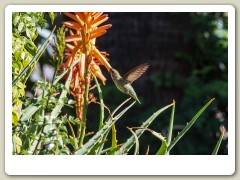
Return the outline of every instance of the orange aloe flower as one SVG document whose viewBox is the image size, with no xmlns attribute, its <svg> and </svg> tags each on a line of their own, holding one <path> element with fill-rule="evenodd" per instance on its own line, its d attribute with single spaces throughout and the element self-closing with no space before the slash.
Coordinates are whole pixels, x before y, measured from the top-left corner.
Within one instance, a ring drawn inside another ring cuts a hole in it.
<svg viewBox="0 0 240 180">
<path fill-rule="evenodd" d="M 72 13 L 66 12 L 64 14 L 74 21 L 65 21 L 63 24 L 70 29 L 69 32 L 69 36 L 65 37 L 66 44 L 65 53 L 65 57 L 66 61 L 60 65 L 62 69 L 70 67 L 75 60 L 80 59 L 80 62 L 76 64 L 73 68 L 73 75 L 70 87 L 71 94 L 73 95 L 76 101 L 76 113 L 78 118 L 83 121 L 86 121 L 86 117 L 83 117 L 84 98 L 88 92 L 85 92 L 87 87 L 89 87 L 93 78 L 92 76 L 94 75 L 99 78 L 105 85 L 106 79 L 102 72 L 100 67 L 103 66 L 109 71 L 111 67 L 106 57 L 108 54 L 104 52 L 100 52 L 95 45 L 97 38 L 105 34 L 107 29 L 111 28 L 111 24 L 99 26 L 108 19 L 108 15 L 101 12 L 76 12 Z M 87 102 L 85 105 L 89 103 Z"/>
</svg>

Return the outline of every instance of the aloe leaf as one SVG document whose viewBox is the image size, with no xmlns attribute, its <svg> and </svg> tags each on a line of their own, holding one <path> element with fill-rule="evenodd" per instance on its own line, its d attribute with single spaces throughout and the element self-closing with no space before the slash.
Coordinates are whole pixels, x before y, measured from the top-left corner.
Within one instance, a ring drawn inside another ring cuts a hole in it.
<svg viewBox="0 0 240 180">
<path fill-rule="evenodd" d="M 103 136 L 102 139 L 102 141 L 105 141 L 106 140 L 111 129 L 109 128 Z M 98 155 L 103 153 L 101 152 L 104 146 L 104 144 L 103 144 L 99 147 L 98 151 L 97 155 L 98 153 Z"/>
<path fill-rule="evenodd" d="M 161 134 L 154 131 L 150 131 L 152 134 L 160 140 L 161 140 L 162 143 L 160 148 L 156 154 L 157 155 L 165 155 L 167 150 L 167 145 L 166 138 L 161 135 Z"/>
<path fill-rule="evenodd" d="M 106 141 L 107 140 L 103 141 L 100 141 L 93 147 L 89 153 L 86 154 L 88 155 L 97 155 L 98 148 L 103 145 Z"/>
<path fill-rule="evenodd" d="M 16 85 L 16 84 L 20 78 L 22 78 L 26 73 L 28 70 L 28 73 L 32 73 L 31 72 L 33 69 L 32 65 L 36 63 L 39 59 L 43 53 L 50 42 L 50 40 L 55 29 L 55 26 L 53 30 L 51 33 L 40 48 L 37 53 L 34 57 L 29 63 L 23 70 L 13 81 L 12 86 Z M 29 76 L 29 74 L 25 76 L 29 77 L 27 76 Z"/>
<path fill-rule="evenodd" d="M 165 155 L 165 154 L 167 150 L 167 142 L 165 137 L 160 134 L 162 133 L 157 133 L 157 132 L 148 128 L 140 128 L 137 127 L 133 129 L 140 129 L 149 131 L 150 133 L 161 141 L 161 145 L 159 149 L 156 154 L 157 155 Z"/>
<path fill-rule="evenodd" d="M 174 103 L 171 104 L 166 106 L 162 108 L 156 112 L 144 122 L 140 128 L 146 128 L 154 121 L 157 116 L 170 107 L 174 105 Z M 134 144 L 135 143 L 135 139 L 133 135 L 121 146 L 121 147 L 117 152 L 118 156 L 119 155 L 123 154 L 129 151 Z M 137 131 L 135 132 L 138 137 L 138 138 L 143 134 L 144 130 L 142 129 L 137 129 L 139 130 L 135 130 Z"/>
<path fill-rule="evenodd" d="M 70 72 L 67 80 L 65 84 L 65 89 L 63 89 L 60 96 L 57 104 L 54 108 L 51 113 L 51 117 L 54 118 L 56 118 L 59 114 L 60 113 L 62 108 L 64 105 L 64 100 L 66 97 L 68 92 L 72 77 L 72 69 L 70 69 Z"/>
<path fill-rule="evenodd" d="M 114 116 L 114 115 L 124 104 L 128 102 L 131 98 L 129 98 L 122 103 L 113 111 L 112 115 L 109 116 Z M 103 134 L 102 141 L 105 141 L 110 131 L 110 127 L 104 135 Z M 98 154 L 102 154 L 102 152 L 101 152 L 103 148 L 104 144 L 103 144 L 99 147 L 97 155 Z M 110 119 L 110 117 L 107 118 Z"/>
<path fill-rule="evenodd" d="M 23 121 L 21 122 L 29 120 L 33 115 L 34 114 L 36 113 L 38 109 L 41 109 L 39 108 L 43 105 L 36 106 L 32 105 L 30 106 L 25 109 L 24 108 L 23 114 L 20 119 L 20 121 Z"/>
<path fill-rule="evenodd" d="M 170 119 L 168 131 L 167 138 L 167 145 L 169 145 L 171 143 L 172 135 L 174 120 L 175 106 L 175 101 L 173 101 L 174 103 L 174 105 L 173 105 Z"/>
<path fill-rule="evenodd" d="M 114 123 L 112 126 L 112 143 L 111 150 L 118 148 L 117 147 L 117 133 L 116 128 Z"/>
<path fill-rule="evenodd" d="M 172 149 L 175 145 L 183 136 L 190 128 L 196 121 L 198 118 L 205 110 L 214 100 L 214 98 L 210 100 L 204 107 L 199 110 L 197 114 L 193 117 L 191 121 L 188 123 L 187 124 L 184 128 L 171 143 L 168 148 L 167 153 Z"/>
<path fill-rule="evenodd" d="M 112 155 L 114 154 L 115 155 L 117 154 L 115 153 L 118 149 L 119 151 L 120 146 L 118 146 L 114 149 L 111 149 L 111 147 L 103 150 L 102 149 L 101 154 Z"/>
<path fill-rule="evenodd" d="M 80 58 L 76 60 L 75 60 L 70 67 L 71 68 L 66 69 L 54 80 L 53 85 L 55 85 L 62 77 L 68 73 L 69 69 L 71 69 L 79 62 L 80 62 L 81 59 Z"/>
<path fill-rule="evenodd" d="M 213 151 L 212 155 L 217 155 L 218 151 L 224 136 L 225 130 L 224 126 L 223 128 L 222 126 L 221 133 L 221 134 L 217 143 Z"/>
<path fill-rule="evenodd" d="M 138 155 L 139 153 L 139 141 L 137 136 L 132 129 L 127 127 L 133 135 L 135 139 L 135 143 L 136 141 L 135 145 L 136 143 L 135 148 L 134 155 Z"/>
<path fill-rule="evenodd" d="M 171 142 L 173 129 L 174 120 L 175 106 L 175 102 L 173 99 L 174 104 L 172 108 L 172 110 L 169 124 L 167 138 L 167 146 L 169 146 Z M 167 152 L 168 156 L 170 153 L 171 152 Z"/>
<path fill-rule="evenodd" d="M 82 155 L 86 154 L 91 151 L 91 149 L 101 141 L 105 141 L 101 138 L 103 137 L 105 133 L 107 133 L 113 124 L 117 122 L 117 120 L 131 108 L 135 103 L 134 101 L 132 104 L 131 104 L 122 111 L 115 117 L 111 118 L 110 116 L 109 120 L 106 123 L 102 128 L 102 129 L 97 132 L 87 143 L 83 145 L 81 149 L 80 149 L 73 154 L 77 155 Z"/>
</svg>

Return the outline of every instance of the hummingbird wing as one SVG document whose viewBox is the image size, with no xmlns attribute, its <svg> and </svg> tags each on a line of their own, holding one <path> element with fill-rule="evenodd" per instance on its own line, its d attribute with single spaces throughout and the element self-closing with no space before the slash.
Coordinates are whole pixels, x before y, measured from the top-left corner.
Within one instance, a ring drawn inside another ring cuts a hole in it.
<svg viewBox="0 0 240 180">
<path fill-rule="evenodd" d="M 134 68 L 127 73 L 123 76 L 123 80 L 130 84 L 137 79 L 148 69 L 149 65 L 147 63 L 143 63 L 145 64 L 142 64 Z"/>
</svg>

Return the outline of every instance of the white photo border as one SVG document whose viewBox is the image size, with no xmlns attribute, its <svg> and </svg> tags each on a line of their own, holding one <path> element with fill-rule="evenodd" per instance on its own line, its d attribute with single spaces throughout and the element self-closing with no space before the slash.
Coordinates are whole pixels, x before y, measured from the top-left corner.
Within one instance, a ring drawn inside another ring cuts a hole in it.
<svg viewBox="0 0 240 180">
<path fill-rule="evenodd" d="M 231 175 L 235 173 L 235 84 L 235 8 L 231 5 L 8 5 L 5 10 L 5 172 L 9 175 Z M 147 155 L 149 156 L 135 156 L 131 155 L 125 156 L 82 156 L 78 155 L 74 156 L 55 156 L 51 155 L 37 156 L 25 155 L 21 156 L 16 155 L 12 155 L 12 126 L 11 122 L 12 98 L 12 39 L 12 12 L 228 12 L 228 121 L 228 155 L 219 155 L 215 156 L 209 155 L 183 155 L 161 156 Z"/>
</svg>

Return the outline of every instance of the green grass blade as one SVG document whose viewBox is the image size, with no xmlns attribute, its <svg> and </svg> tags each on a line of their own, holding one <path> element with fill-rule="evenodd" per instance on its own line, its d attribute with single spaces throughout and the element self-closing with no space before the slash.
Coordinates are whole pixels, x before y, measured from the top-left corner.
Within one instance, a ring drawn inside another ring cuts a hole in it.
<svg viewBox="0 0 240 180">
<path fill-rule="evenodd" d="M 87 143 L 83 145 L 81 149 L 78 150 L 73 154 L 78 155 L 82 155 L 86 154 L 91 151 L 91 149 L 101 141 L 106 141 L 103 138 L 104 134 L 108 132 L 112 125 L 116 123 L 118 119 L 130 109 L 135 103 L 134 101 L 132 104 L 131 104 L 122 111 L 115 117 L 111 118 L 111 116 L 106 123 L 102 128 L 102 129 L 97 132 Z M 131 98 L 127 99 L 130 100 L 130 99 Z M 126 100 L 125 102 L 127 102 Z"/>
<path fill-rule="evenodd" d="M 175 145 L 183 136 L 190 128 L 196 121 L 198 118 L 205 110 L 214 100 L 214 98 L 210 100 L 204 107 L 199 110 L 197 114 L 193 117 L 191 121 L 188 123 L 187 124 L 184 128 L 171 143 L 168 148 L 167 153 L 170 152 L 170 151 Z"/>
<path fill-rule="evenodd" d="M 218 151 L 224 136 L 225 130 L 224 126 L 223 128 L 222 126 L 221 133 L 221 134 L 217 143 L 213 151 L 212 155 L 217 155 Z"/>
<path fill-rule="evenodd" d="M 154 121 L 157 116 L 170 107 L 174 105 L 174 103 L 171 104 L 166 106 L 162 108 L 156 112 L 144 122 L 140 128 L 146 128 Z M 124 153 L 129 151 L 134 144 L 135 143 L 135 139 L 133 135 L 121 146 L 121 147 L 117 152 L 118 155 L 124 154 Z M 143 129 L 139 129 L 135 132 L 138 137 L 138 138 L 143 134 L 144 130 Z"/>
<path fill-rule="evenodd" d="M 48 45 L 49 45 L 50 41 L 50 40 L 52 37 L 52 35 L 56 27 L 54 27 L 53 31 L 51 33 L 43 44 L 38 51 L 34 57 L 30 62 L 23 70 L 13 81 L 12 86 L 16 85 L 16 84 L 20 78 L 21 78 L 25 75 L 28 70 L 29 72 L 30 73 L 31 73 L 30 69 L 31 67 L 33 71 L 33 69 L 32 65 L 36 63 L 39 59 L 45 50 Z M 27 77 L 30 75 L 26 75 Z"/>
</svg>

